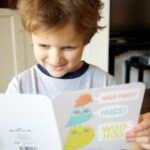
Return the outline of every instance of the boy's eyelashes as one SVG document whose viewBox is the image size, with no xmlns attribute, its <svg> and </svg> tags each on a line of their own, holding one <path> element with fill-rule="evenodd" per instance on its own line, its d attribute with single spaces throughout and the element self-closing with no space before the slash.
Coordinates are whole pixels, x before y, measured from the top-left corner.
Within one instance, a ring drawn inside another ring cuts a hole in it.
<svg viewBox="0 0 150 150">
<path fill-rule="evenodd" d="M 42 44 L 38 44 L 40 48 L 41 47 L 46 49 L 50 48 L 50 45 Z"/>
<path fill-rule="evenodd" d="M 64 50 L 72 50 L 76 49 L 76 47 L 68 46 L 61 48 Z"/>
<path fill-rule="evenodd" d="M 59 49 L 66 50 L 73 50 L 77 48 L 73 46 L 65 46 Z M 39 47 L 46 49 L 50 49 L 51 46 L 49 45 L 43 44 L 39 44 L 38 43 Z"/>
</svg>

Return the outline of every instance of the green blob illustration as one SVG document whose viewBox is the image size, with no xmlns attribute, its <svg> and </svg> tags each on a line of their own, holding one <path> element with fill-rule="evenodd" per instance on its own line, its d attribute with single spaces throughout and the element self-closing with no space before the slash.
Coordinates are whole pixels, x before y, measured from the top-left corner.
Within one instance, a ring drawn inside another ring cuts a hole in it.
<svg viewBox="0 0 150 150">
<path fill-rule="evenodd" d="M 90 110 L 90 109 L 82 107 L 78 108 L 76 108 L 73 113 L 68 122 L 65 126 L 68 127 L 70 127 L 81 124 L 82 123 L 87 121 L 88 120 L 92 118 L 92 114 Z"/>
</svg>

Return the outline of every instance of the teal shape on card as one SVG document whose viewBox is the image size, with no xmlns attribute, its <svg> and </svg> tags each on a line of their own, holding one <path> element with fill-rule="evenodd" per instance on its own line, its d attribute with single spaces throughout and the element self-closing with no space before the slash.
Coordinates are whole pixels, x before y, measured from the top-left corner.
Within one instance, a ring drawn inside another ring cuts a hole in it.
<svg viewBox="0 0 150 150">
<path fill-rule="evenodd" d="M 77 125 L 78 125 L 87 121 L 92 118 L 92 114 L 90 110 L 90 109 L 82 107 L 80 108 L 76 108 L 71 116 L 69 120 L 65 126 L 67 127 L 71 127 Z"/>
</svg>

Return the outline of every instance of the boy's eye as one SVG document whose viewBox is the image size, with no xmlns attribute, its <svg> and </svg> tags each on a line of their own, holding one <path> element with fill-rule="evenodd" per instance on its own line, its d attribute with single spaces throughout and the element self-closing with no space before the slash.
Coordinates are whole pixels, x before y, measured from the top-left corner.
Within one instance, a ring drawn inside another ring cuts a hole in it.
<svg viewBox="0 0 150 150">
<path fill-rule="evenodd" d="M 76 49 L 76 47 L 68 46 L 63 48 L 65 50 L 72 50 Z"/>
<path fill-rule="evenodd" d="M 49 49 L 51 47 L 49 45 L 43 44 L 39 44 L 39 47 L 46 49 Z"/>
</svg>

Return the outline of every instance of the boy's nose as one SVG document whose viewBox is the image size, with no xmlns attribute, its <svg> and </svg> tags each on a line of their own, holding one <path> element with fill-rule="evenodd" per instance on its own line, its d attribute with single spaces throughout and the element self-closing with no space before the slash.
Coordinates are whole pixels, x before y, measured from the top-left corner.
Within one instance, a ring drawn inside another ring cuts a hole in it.
<svg viewBox="0 0 150 150">
<path fill-rule="evenodd" d="M 49 60 L 53 66 L 54 65 L 57 66 L 57 65 L 61 65 L 62 64 L 64 60 L 63 55 L 59 50 L 52 50 L 49 55 Z"/>
</svg>

